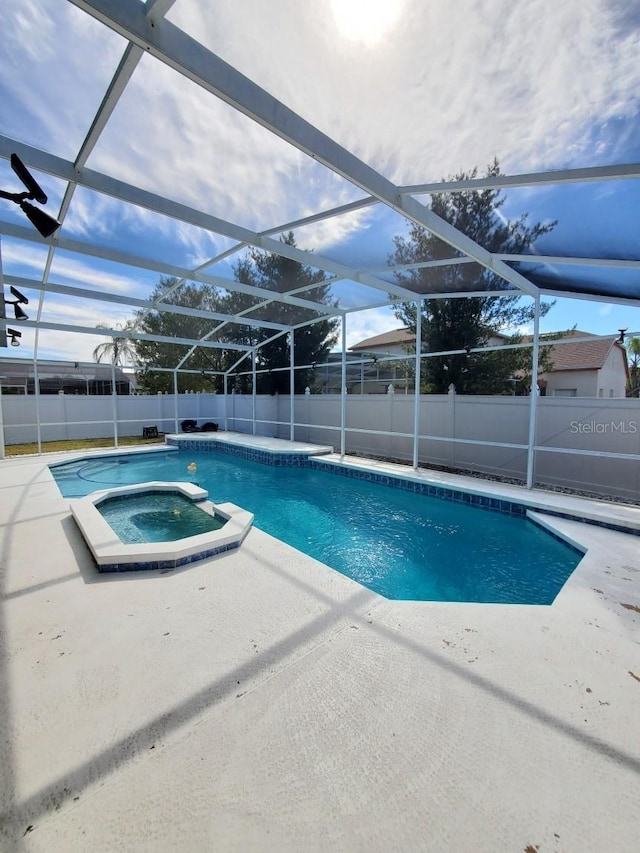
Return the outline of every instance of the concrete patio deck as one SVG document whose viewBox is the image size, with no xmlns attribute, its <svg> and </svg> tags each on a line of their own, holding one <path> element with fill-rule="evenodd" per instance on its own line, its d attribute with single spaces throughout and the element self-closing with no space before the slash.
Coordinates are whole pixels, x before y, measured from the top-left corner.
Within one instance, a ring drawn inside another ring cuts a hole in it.
<svg viewBox="0 0 640 853">
<path fill-rule="evenodd" d="M 589 550 L 551 607 L 388 601 L 253 527 L 239 551 L 171 571 L 100 576 L 46 465 L 64 456 L 11 458 L 0 462 L 0 696 L 0 849 L 10 851 L 435 851 L 636 851 L 640 839 L 640 538 L 565 519 L 551 519 L 554 526 Z M 473 486 L 500 496 L 513 490 L 522 498 L 632 522 L 640 510 L 472 480 Z"/>
</svg>

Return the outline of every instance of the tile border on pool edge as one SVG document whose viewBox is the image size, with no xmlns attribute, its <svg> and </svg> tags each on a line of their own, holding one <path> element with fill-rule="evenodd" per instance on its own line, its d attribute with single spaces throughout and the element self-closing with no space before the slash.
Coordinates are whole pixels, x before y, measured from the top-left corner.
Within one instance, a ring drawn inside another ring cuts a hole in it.
<svg viewBox="0 0 640 853">
<path fill-rule="evenodd" d="M 167 443 L 185 450 L 204 451 L 215 451 L 247 460 L 278 467 L 306 467 L 318 470 L 330 470 L 334 473 L 344 476 L 393 487 L 458 503 L 462 503 L 514 516 L 524 517 L 527 506 L 508 500 L 479 495 L 464 491 L 405 478 L 400 475 L 392 475 L 352 468 L 317 456 L 308 452 L 280 453 L 276 451 L 263 450 L 208 438 L 205 442 L 191 437 L 187 439 L 177 438 L 168 438 Z"/>
<path fill-rule="evenodd" d="M 563 519 L 572 520 L 631 535 L 640 536 L 640 528 L 545 507 L 533 506 L 502 498 L 495 498 L 449 487 L 407 478 L 399 474 L 383 474 L 375 471 L 358 469 L 329 459 L 322 458 L 324 454 L 315 454 L 307 452 L 283 452 L 264 450 L 212 439 L 209 433 L 206 441 L 197 438 L 167 437 L 165 446 L 171 449 L 181 449 L 199 451 L 215 451 L 246 460 L 277 467 L 308 467 L 320 470 L 330 470 L 339 475 L 359 479 L 445 500 L 518 517 L 526 517 L 527 510 L 533 510 Z"/>
<path fill-rule="evenodd" d="M 446 500 L 451 501 L 518 517 L 526 517 L 529 510 L 572 521 L 576 521 L 614 531 L 636 536 L 640 536 L 640 529 L 620 523 L 611 522 L 550 508 L 512 501 L 502 498 L 494 498 L 448 487 L 404 478 L 400 475 L 391 475 L 349 467 L 331 460 L 322 460 L 311 458 L 309 462 L 310 466 L 322 470 L 329 468 L 334 472 L 344 476 L 356 478 Z"/>
<path fill-rule="evenodd" d="M 166 444 L 184 450 L 205 451 L 215 451 L 246 460 L 277 467 L 308 467 L 310 453 L 304 452 L 283 453 L 277 451 L 263 450 L 208 438 L 206 441 L 200 441 L 196 438 L 183 439 L 179 438 L 166 438 Z"/>
<path fill-rule="evenodd" d="M 325 470 L 330 469 L 333 473 L 377 484 L 384 485 L 419 494 L 437 498 L 451 502 L 460 503 L 513 516 L 524 517 L 527 509 L 525 505 L 499 498 L 493 498 L 447 487 L 405 478 L 400 475 L 383 474 L 378 472 L 363 470 L 341 465 L 329 460 L 322 461 L 311 458 L 308 461 L 309 466 L 317 470 Z"/>
<path fill-rule="evenodd" d="M 320 459 L 311 453 L 278 453 L 278 451 L 263 450 L 208 438 L 207 441 L 200 441 L 196 438 L 168 438 L 166 442 L 183 450 L 213 450 L 253 462 L 285 468 L 314 468 L 320 471 L 330 470 L 339 475 L 404 490 L 418 494 L 492 510 L 507 515 L 524 516 L 526 507 L 521 504 L 499 498 L 491 498 L 484 495 L 477 495 L 457 489 L 448 488 L 405 478 L 401 475 L 381 474 L 376 471 L 365 471 L 340 464 L 328 459 Z"/>
</svg>

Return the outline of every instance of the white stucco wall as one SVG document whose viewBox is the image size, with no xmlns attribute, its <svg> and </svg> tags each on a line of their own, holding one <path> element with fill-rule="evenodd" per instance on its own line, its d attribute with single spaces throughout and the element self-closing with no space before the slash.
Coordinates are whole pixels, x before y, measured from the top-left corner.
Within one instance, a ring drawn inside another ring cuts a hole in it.
<svg viewBox="0 0 640 853">
<path fill-rule="evenodd" d="M 598 396 L 600 396 L 600 389 L 602 389 L 604 397 L 624 397 L 626 392 L 626 374 L 624 362 L 626 356 L 619 347 L 613 346 L 603 367 L 599 372 L 598 379 Z"/>
<path fill-rule="evenodd" d="M 547 379 L 547 396 L 561 396 L 557 393 L 563 390 L 576 389 L 575 397 L 597 397 L 598 393 L 598 370 L 563 370 L 544 374 L 543 378 Z"/>
</svg>

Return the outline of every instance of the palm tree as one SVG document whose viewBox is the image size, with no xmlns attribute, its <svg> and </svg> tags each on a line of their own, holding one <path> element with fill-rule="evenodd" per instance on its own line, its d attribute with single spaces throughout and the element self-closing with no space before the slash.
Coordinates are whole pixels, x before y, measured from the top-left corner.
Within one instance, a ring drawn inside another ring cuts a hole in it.
<svg viewBox="0 0 640 853">
<path fill-rule="evenodd" d="M 627 352 L 629 359 L 629 372 L 628 391 L 627 396 L 632 397 L 638 397 L 640 394 L 640 337 L 632 337 L 627 344 Z"/>
<path fill-rule="evenodd" d="M 114 365 L 129 363 L 135 358 L 135 351 L 134 342 L 128 337 L 119 337 L 114 335 L 111 339 L 96 346 L 93 352 L 93 357 L 96 362 L 108 361 Z M 125 332 L 129 332 L 135 330 L 135 324 L 133 320 L 128 320 L 123 324 L 117 323 L 115 328 Z M 112 327 L 100 322 L 96 328 L 107 329 L 112 332 Z"/>
</svg>

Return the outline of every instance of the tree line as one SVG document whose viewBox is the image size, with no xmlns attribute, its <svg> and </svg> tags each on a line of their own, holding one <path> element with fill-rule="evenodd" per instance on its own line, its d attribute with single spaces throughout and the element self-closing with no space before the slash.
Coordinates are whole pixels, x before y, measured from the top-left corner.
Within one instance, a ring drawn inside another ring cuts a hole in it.
<svg viewBox="0 0 640 853">
<path fill-rule="evenodd" d="M 461 350 L 453 354 L 421 359 L 421 388 L 424 393 L 445 393 L 452 384 L 462 394 L 512 393 L 516 382 L 525 393 L 532 388 L 530 347 L 475 353 L 498 336 L 504 345 L 524 342 L 518 329 L 533 321 L 533 301 L 509 295 L 509 284 L 497 274 L 474 262 L 405 269 L 394 273 L 398 285 L 423 296 L 420 320 L 423 353 Z M 292 326 L 307 322 L 317 316 L 312 310 L 288 303 L 268 301 L 269 295 L 300 291 L 301 298 L 325 306 L 334 306 L 330 283 L 322 271 L 274 253 L 253 249 L 233 266 L 234 281 L 260 289 L 264 297 L 204 284 L 161 277 L 150 301 L 234 316 L 234 322 L 154 310 L 139 310 L 126 327 L 146 334 L 201 339 L 257 347 L 257 393 L 289 393 L 289 334 L 251 325 L 249 321 L 273 321 Z M 179 391 L 222 391 L 222 373 L 233 367 L 243 355 L 237 350 L 208 348 L 115 337 L 95 349 L 93 357 L 142 365 L 136 376 L 140 389 L 147 392 L 173 391 L 173 375 L 153 368 L 174 368 L 178 365 L 195 373 L 180 373 Z M 522 254 L 556 226 L 556 222 L 530 223 L 526 214 L 510 222 L 499 212 L 506 199 L 498 189 L 434 193 L 431 200 L 432 211 L 492 253 Z M 409 222 L 406 236 L 396 236 L 389 263 L 394 266 L 451 259 L 462 255 L 421 226 Z M 325 362 L 337 341 L 339 320 L 329 317 L 294 330 L 294 364 L 300 366 Z M 393 308 L 396 318 L 415 335 L 418 320 L 416 301 L 395 301 Z M 244 374 L 229 379 L 228 390 L 251 391 L 251 361 L 247 357 L 237 369 Z M 295 370 L 295 393 L 301 393 L 315 381 L 311 366 Z M 549 369 L 551 346 L 541 346 L 539 373 Z M 484 172 L 489 179 L 502 174 L 497 159 Z M 478 169 L 447 179 L 461 181 L 478 177 Z M 284 245 L 297 246 L 293 232 L 279 238 Z M 456 294 L 502 292 L 506 295 L 460 297 Z M 444 298 L 427 298 L 442 291 L 451 295 Z M 552 303 L 541 305 L 541 315 L 548 313 Z"/>
</svg>

